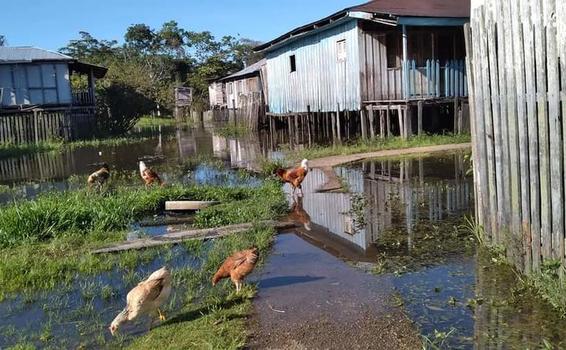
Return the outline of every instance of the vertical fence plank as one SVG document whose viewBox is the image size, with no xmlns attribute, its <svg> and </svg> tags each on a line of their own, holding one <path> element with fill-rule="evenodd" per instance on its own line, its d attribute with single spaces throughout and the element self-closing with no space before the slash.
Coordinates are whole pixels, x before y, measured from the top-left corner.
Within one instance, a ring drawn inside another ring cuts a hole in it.
<svg viewBox="0 0 566 350">
<path fill-rule="evenodd" d="M 555 0 L 545 0 L 544 5 L 544 16 L 543 21 L 546 25 L 546 42 L 547 46 L 546 63 L 548 91 L 548 108 L 550 140 L 551 177 L 552 223 L 552 245 L 553 257 L 563 259 L 560 255 L 560 238 L 563 234 L 564 229 L 563 212 L 564 202 L 562 180 L 563 182 L 563 168 L 562 164 L 563 158 L 562 151 L 563 147 L 562 142 L 562 124 L 560 118 L 560 102 L 558 93 L 560 89 L 558 75 L 558 57 L 556 37 L 556 29 Z M 565 45 L 566 43 L 561 43 L 561 45 Z"/>
<path fill-rule="evenodd" d="M 540 265 L 540 192 L 539 173 L 538 150 L 538 129 L 536 111 L 536 85 L 533 35 L 534 31 L 531 21 L 531 17 L 530 8 L 527 3 L 522 3 L 522 18 L 525 64 L 526 97 L 527 107 L 526 109 L 529 146 L 529 158 L 530 202 L 530 225 L 529 229 L 530 237 L 530 250 L 531 264 L 532 268 L 536 270 Z"/>
</svg>

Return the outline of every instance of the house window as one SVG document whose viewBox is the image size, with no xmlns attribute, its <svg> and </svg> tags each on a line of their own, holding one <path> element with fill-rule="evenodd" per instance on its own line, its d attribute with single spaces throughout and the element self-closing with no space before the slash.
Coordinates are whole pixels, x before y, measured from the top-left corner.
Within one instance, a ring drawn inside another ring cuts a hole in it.
<svg viewBox="0 0 566 350">
<path fill-rule="evenodd" d="M 291 55 L 289 58 L 290 66 L 290 72 L 296 72 L 296 59 L 295 55 Z"/>
<path fill-rule="evenodd" d="M 338 61 L 345 61 L 346 59 L 346 40 L 344 39 L 336 42 L 337 57 Z"/>
<path fill-rule="evenodd" d="M 402 53 L 401 32 L 391 32 L 386 34 L 387 63 L 387 68 L 397 68 L 401 67 Z"/>
<path fill-rule="evenodd" d="M 228 94 L 232 94 L 233 90 L 232 92 L 233 86 L 232 88 L 232 83 L 228 83 L 227 86 L 227 92 Z"/>
</svg>

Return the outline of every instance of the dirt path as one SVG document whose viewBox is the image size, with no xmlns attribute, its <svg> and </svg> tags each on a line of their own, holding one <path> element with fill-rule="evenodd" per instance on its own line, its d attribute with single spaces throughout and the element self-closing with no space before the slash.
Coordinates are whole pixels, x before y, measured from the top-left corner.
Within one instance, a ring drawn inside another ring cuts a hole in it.
<svg viewBox="0 0 566 350">
<path fill-rule="evenodd" d="M 266 265 L 256 277 L 259 282 L 258 296 L 254 299 L 254 314 L 250 322 L 250 332 L 249 347 L 254 349 L 420 349 L 419 337 L 411 322 L 401 309 L 394 307 L 393 288 L 390 276 L 373 276 L 352 268 L 337 258 L 307 242 L 295 234 L 282 234 L 277 236 L 273 254 L 269 258 Z"/>
<path fill-rule="evenodd" d="M 342 184 L 336 175 L 332 167 L 343 164 L 362 160 L 372 158 L 401 156 L 415 154 L 425 154 L 463 150 L 471 149 L 471 143 L 462 143 L 460 144 L 449 144 L 433 146 L 407 148 L 403 149 L 396 149 L 346 155 L 331 156 L 309 160 L 309 166 L 312 168 L 320 168 L 324 173 L 328 180 L 318 191 L 332 191 L 341 189 Z"/>
</svg>

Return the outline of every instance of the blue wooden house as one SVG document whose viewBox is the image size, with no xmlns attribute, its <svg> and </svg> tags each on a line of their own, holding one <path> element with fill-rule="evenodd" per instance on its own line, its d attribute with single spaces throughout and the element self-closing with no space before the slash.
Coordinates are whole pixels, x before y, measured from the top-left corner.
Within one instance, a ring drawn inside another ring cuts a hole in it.
<svg viewBox="0 0 566 350">
<path fill-rule="evenodd" d="M 405 137 L 411 133 L 414 118 L 420 132 L 423 128 L 423 108 L 429 116 L 436 114 L 429 107 L 449 104 L 449 108 L 453 108 L 455 129 L 462 129 L 462 102 L 466 102 L 467 93 L 464 61 L 465 49 L 462 25 L 469 20 L 470 0 L 375 0 L 364 4 L 344 9 L 327 17 L 297 28 L 255 48 L 266 55 L 266 65 L 268 105 L 270 115 L 278 117 L 308 115 L 300 121 L 316 124 L 320 113 L 323 118 L 334 120 L 333 131 L 340 139 L 340 133 L 345 132 L 352 115 L 360 118 L 359 126 L 363 136 L 396 132 Z M 379 114 L 379 124 L 374 118 Z"/>
<path fill-rule="evenodd" d="M 103 78 L 107 71 L 106 68 L 82 62 L 63 54 L 33 47 L 0 47 L 0 142 L 21 143 L 42 141 L 57 138 L 70 139 L 90 136 L 95 116 L 95 80 Z M 87 83 L 85 89 L 73 89 L 71 82 L 71 75 L 84 75 Z"/>
</svg>

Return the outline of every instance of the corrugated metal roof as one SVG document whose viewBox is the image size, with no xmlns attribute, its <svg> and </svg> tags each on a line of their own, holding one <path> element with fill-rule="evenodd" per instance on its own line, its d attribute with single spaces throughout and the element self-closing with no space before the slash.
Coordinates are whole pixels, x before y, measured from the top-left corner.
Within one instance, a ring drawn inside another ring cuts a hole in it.
<svg viewBox="0 0 566 350">
<path fill-rule="evenodd" d="M 253 49 L 256 51 L 262 51 L 276 44 L 325 26 L 347 16 L 352 12 L 364 12 L 374 15 L 389 16 L 393 19 L 404 16 L 417 17 L 460 18 L 469 18 L 470 14 L 470 0 L 374 0 L 366 3 L 346 8 L 320 20 L 298 27 L 264 44 L 258 46 Z"/>
<path fill-rule="evenodd" d="M 262 66 L 266 64 L 266 60 L 265 58 L 237 72 L 225 77 L 219 79 L 218 81 L 222 81 L 235 80 L 238 78 L 254 74 L 254 73 L 259 72 Z"/>
<path fill-rule="evenodd" d="M 74 59 L 72 57 L 59 53 L 34 47 L 0 47 L 0 63 L 17 62 L 27 62 L 38 61 L 42 60 L 67 61 L 71 61 Z"/>
</svg>

